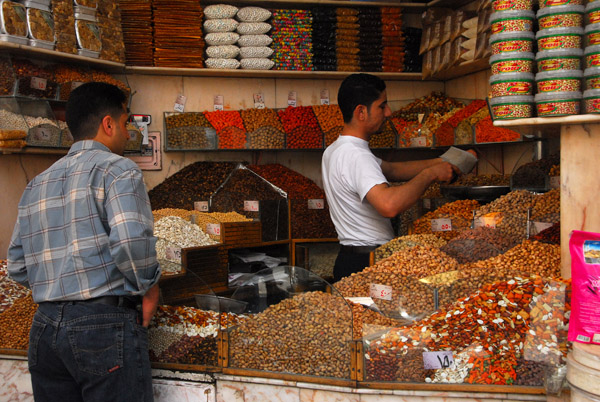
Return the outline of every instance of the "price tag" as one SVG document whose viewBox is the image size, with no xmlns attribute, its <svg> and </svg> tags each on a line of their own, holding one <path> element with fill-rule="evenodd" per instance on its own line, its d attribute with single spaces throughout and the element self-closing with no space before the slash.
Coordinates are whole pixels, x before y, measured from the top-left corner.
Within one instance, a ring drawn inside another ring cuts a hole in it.
<svg viewBox="0 0 600 402">
<path fill-rule="evenodd" d="M 560 176 L 551 176 L 550 179 L 550 188 L 554 189 L 555 188 L 560 188 Z"/>
<path fill-rule="evenodd" d="M 71 90 L 74 90 L 83 84 L 83 82 L 77 81 L 73 81 L 71 84 Z"/>
<path fill-rule="evenodd" d="M 320 97 L 321 105 L 328 105 L 330 104 L 329 91 L 328 89 L 322 89 L 320 93 Z"/>
<path fill-rule="evenodd" d="M 553 226 L 553 223 L 543 222 L 539 222 L 533 221 L 532 223 L 531 221 L 535 234 L 540 233 L 540 232 Z"/>
<path fill-rule="evenodd" d="M 297 92 L 295 91 L 290 91 L 288 95 L 288 106 L 296 107 L 297 105 Z"/>
<path fill-rule="evenodd" d="M 431 229 L 433 232 L 440 231 L 450 231 L 452 230 L 452 226 L 451 219 L 446 218 L 442 218 L 440 219 L 432 219 L 431 222 Z"/>
<path fill-rule="evenodd" d="M 438 351 L 436 352 L 423 352 L 424 369 L 441 369 L 448 368 L 454 364 L 453 355 L 453 351 Z"/>
<path fill-rule="evenodd" d="M 206 227 L 207 232 L 209 235 L 213 235 L 220 236 L 221 234 L 221 226 L 220 224 L 209 223 Z"/>
<path fill-rule="evenodd" d="M 47 141 L 51 140 L 52 136 L 51 130 L 48 129 L 44 127 L 39 126 L 31 129 L 33 138 L 37 141 Z"/>
<path fill-rule="evenodd" d="M 308 202 L 308 209 L 324 209 L 324 200 L 322 199 L 309 199 Z"/>
<path fill-rule="evenodd" d="M 176 99 L 174 107 L 174 110 L 178 112 L 184 112 L 185 105 L 187 98 L 187 97 L 181 94 L 179 94 Z"/>
<path fill-rule="evenodd" d="M 177 261 L 181 261 L 181 248 L 179 248 L 168 246 L 166 249 L 166 257 L 168 260 Z"/>
<path fill-rule="evenodd" d="M 254 107 L 257 109 L 265 109 L 264 97 L 262 93 L 256 93 L 253 95 L 254 103 Z"/>
<path fill-rule="evenodd" d="M 494 217 L 487 217 L 483 216 L 485 217 L 479 217 L 474 219 L 474 228 L 484 227 L 496 229 L 496 218 Z"/>
<path fill-rule="evenodd" d="M 259 201 L 244 201 L 244 211 L 257 212 L 259 211 Z"/>
<path fill-rule="evenodd" d="M 423 207 L 426 209 L 431 209 L 431 200 L 432 199 L 426 198 L 424 199 L 423 200 Z"/>
<path fill-rule="evenodd" d="M 371 297 L 346 297 L 345 299 L 352 302 L 363 305 L 368 307 L 375 303 Z"/>
<path fill-rule="evenodd" d="M 214 111 L 220 111 L 224 110 L 223 107 L 224 101 L 224 97 L 221 95 L 216 95 L 214 98 L 214 103 L 213 107 Z"/>
<path fill-rule="evenodd" d="M 198 201 L 194 202 L 194 209 L 201 212 L 208 212 L 209 210 L 209 205 L 208 201 Z"/>
<path fill-rule="evenodd" d="M 370 297 L 374 299 L 378 299 L 387 300 L 389 301 L 392 300 L 392 294 L 393 288 L 390 286 L 378 284 L 371 284 L 370 287 Z"/>
<path fill-rule="evenodd" d="M 30 85 L 32 89 L 45 90 L 47 86 L 47 80 L 43 78 L 37 77 L 33 77 L 32 76 Z"/>
<path fill-rule="evenodd" d="M 426 147 L 427 145 L 427 141 L 426 137 L 422 136 L 418 136 L 420 137 L 414 137 L 410 139 L 410 147 Z"/>
</svg>

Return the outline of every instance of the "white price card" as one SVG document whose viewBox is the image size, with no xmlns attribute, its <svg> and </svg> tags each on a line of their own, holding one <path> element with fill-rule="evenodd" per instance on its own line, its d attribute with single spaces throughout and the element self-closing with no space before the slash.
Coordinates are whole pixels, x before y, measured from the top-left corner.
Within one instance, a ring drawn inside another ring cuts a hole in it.
<svg viewBox="0 0 600 402">
<path fill-rule="evenodd" d="M 185 105 L 187 98 L 187 97 L 181 94 L 179 94 L 176 99 L 174 107 L 174 110 L 178 112 L 184 112 Z"/>
<path fill-rule="evenodd" d="M 30 128 L 30 132 L 33 138 L 37 141 L 47 141 L 51 140 L 52 135 L 51 130 L 45 127 L 39 126 L 31 129 Z"/>
<path fill-rule="evenodd" d="M 224 110 L 224 106 L 223 108 L 224 102 L 224 97 L 221 95 L 215 95 L 214 100 L 213 110 L 216 111 L 220 111 Z"/>
<path fill-rule="evenodd" d="M 208 201 L 195 201 L 194 204 L 194 209 L 201 212 L 208 212 L 209 210 L 209 205 Z"/>
<path fill-rule="evenodd" d="M 330 103 L 329 90 L 327 89 L 322 89 L 320 93 L 320 101 L 321 105 L 329 105 Z"/>
<path fill-rule="evenodd" d="M 83 82 L 79 81 L 73 81 L 71 84 L 71 90 L 74 90 L 83 84 Z"/>
<path fill-rule="evenodd" d="M 373 298 L 369 297 L 346 297 L 345 299 L 354 303 L 360 304 L 368 307 L 374 304 Z"/>
<path fill-rule="evenodd" d="M 426 198 L 424 199 L 423 200 L 423 208 L 427 209 L 431 209 L 431 199 L 427 198 Z"/>
<path fill-rule="evenodd" d="M 453 351 L 438 351 L 436 352 L 423 352 L 424 369 L 443 369 L 448 368 L 454 364 L 453 355 Z"/>
<path fill-rule="evenodd" d="M 47 87 L 47 80 L 43 78 L 37 77 L 33 77 L 32 76 L 30 85 L 32 89 L 45 90 Z"/>
<path fill-rule="evenodd" d="M 181 261 L 181 248 L 171 247 L 172 246 L 167 246 L 166 251 L 166 258 L 167 260 L 176 261 Z"/>
<path fill-rule="evenodd" d="M 297 105 L 297 92 L 295 91 L 290 91 L 288 95 L 288 106 L 296 107 Z"/>
<path fill-rule="evenodd" d="M 431 222 L 431 229 L 433 232 L 446 231 L 450 231 L 452 230 L 452 226 L 451 219 L 445 218 L 441 218 L 439 219 L 432 219 Z"/>
<path fill-rule="evenodd" d="M 209 235 L 213 235 L 220 236 L 221 234 L 221 226 L 220 224 L 209 223 L 206 227 L 207 232 Z"/>
<path fill-rule="evenodd" d="M 543 222 L 539 222 L 533 221 L 531 222 L 535 233 L 540 233 L 540 232 L 553 226 L 553 223 Z"/>
<path fill-rule="evenodd" d="M 259 201 L 244 201 L 244 211 L 257 212 L 259 211 Z"/>
<path fill-rule="evenodd" d="M 370 297 L 374 299 L 378 299 L 387 300 L 389 301 L 392 300 L 392 296 L 393 288 L 390 286 L 378 284 L 371 284 L 370 287 Z"/>
<path fill-rule="evenodd" d="M 308 209 L 324 209 L 324 199 L 309 199 L 308 202 Z"/>
<path fill-rule="evenodd" d="M 264 97 L 262 93 L 256 93 L 253 95 L 254 103 L 254 107 L 257 109 L 265 109 L 265 106 Z"/>
<path fill-rule="evenodd" d="M 410 139 L 410 147 L 426 147 L 427 145 L 427 140 L 425 136 L 421 136 L 417 137 L 414 137 Z"/>
<path fill-rule="evenodd" d="M 496 218 L 494 217 L 488 217 L 482 216 L 484 217 L 479 217 L 474 219 L 474 228 L 484 227 L 496 229 Z"/>
<path fill-rule="evenodd" d="M 554 189 L 555 188 L 560 188 L 560 176 L 551 176 L 550 179 L 550 188 Z"/>
</svg>

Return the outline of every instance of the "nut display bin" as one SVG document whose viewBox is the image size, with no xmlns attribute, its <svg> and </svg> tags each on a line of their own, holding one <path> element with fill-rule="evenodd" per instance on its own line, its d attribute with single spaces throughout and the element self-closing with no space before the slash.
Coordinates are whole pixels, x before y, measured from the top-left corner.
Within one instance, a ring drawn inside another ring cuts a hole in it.
<svg viewBox="0 0 600 402">
<path fill-rule="evenodd" d="M 165 112 L 164 116 L 166 139 L 166 150 L 208 150 L 217 148 L 217 138 L 216 131 L 208 121 L 202 112 L 189 112 L 183 113 L 169 112 Z"/>
<path fill-rule="evenodd" d="M 49 147 L 59 147 L 61 139 L 61 130 L 54 116 L 51 108 L 47 101 L 42 100 L 24 99 L 19 99 L 18 101 L 21 112 L 28 126 L 27 144 L 32 146 Z"/>
</svg>

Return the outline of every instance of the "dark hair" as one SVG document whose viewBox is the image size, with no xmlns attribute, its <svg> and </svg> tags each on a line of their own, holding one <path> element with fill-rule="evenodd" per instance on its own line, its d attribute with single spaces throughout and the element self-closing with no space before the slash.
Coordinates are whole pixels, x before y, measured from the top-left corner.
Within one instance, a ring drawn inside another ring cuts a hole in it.
<svg viewBox="0 0 600 402">
<path fill-rule="evenodd" d="M 358 105 L 363 105 L 369 108 L 374 101 L 378 99 L 381 94 L 386 88 L 385 82 L 377 76 L 363 73 L 353 74 L 345 78 L 342 83 L 338 92 L 338 104 L 341 110 L 343 118 L 345 123 L 349 123 L 352 119 L 354 111 Z"/>
<path fill-rule="evenodd" d="M 75 142 L 84 139 L 91 139 L 95 137 L 103 118 L 108 115 L 116 119 L 120 117 L 123 112 L 123 106 L 126 101 L 126 96 L 119 88 L 113 85 L 101 82 L 92 82 L 81 85 L 71 92 L 66 107 L 66 121 Z"/>
</svg>

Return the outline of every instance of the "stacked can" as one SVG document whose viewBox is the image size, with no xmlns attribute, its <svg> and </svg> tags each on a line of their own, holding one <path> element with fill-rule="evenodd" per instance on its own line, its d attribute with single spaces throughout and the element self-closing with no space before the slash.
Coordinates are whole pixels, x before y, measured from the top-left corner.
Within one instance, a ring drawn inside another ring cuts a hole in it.
<svg viewBox="0 0 600 402">
<path fill-rule="evenodd" d="M 286 9 L 278 9 L 272 11 L 271 24 L 273 28 L 271 32 L 273 54 L 272 59 L 275 64 L 274 70 L 300 70 L 309 71 L 313 70 L 312 49 L 312 13 L 308 10 Z"/>
<path fill-rule="evenodd" d="M 490 79 L 491 93 L 490 105 L 494 119 L 509 119 L 526 118 L 532 116 L 534 99 L 533 94 L 533 43 L 534 35 L 532 31 L 535 16 L 530 0 L 515 1 L 497 0 L 493 2 L 494 11 L 490 17 L 492 34 L 490 38 L 492 53 L 490 60 L 492 75 Z"/>
<path fill-rule="evenodd" d="M 585 69 L 584 74 L 585 90 L 583 94 L 585 113 L 600 113 L 600 1 L 594 1 L 588 3 L 585 8 L 585 20 L 586 24 L 585 31 L 586 38 L 585 57 Z"/>
<path fill-rule="evenodd" d="M 536 79 L 537 94 L 535 98 L 538 117 L 553 116 L 559 116 L 579 114 L 582 95 L 581 90 L 581 81 L 583 74 L 580 65 L 580 58 L 582 54 L 583 20 L 584 7 L 580 4 L 581 0 L 540 0 L 537 15 L 539 30 L 536 35 L 538 47 L 537 59 L 538 71 Z"/>
</svg>

